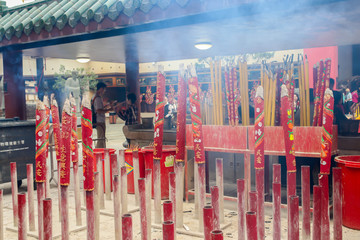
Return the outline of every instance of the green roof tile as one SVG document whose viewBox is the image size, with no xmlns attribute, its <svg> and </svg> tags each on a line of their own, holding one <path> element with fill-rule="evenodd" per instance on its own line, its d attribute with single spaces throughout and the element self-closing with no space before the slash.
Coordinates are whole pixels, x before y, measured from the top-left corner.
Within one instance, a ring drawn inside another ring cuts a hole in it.
<svg viewBox="0 0 360 240">
<path fill-rule="evenodd" d="M 22 34 L 30 35 L 33 31 L 38 34 L 44 29 L 50 33 L 53 29 L 55 25 L 61 31 L 67 24 L 74 28 L 81 21 L 83 25 L 88 25 L 90 21 L 94 20 L 99 23 L 106 17 L 114 21 L 118 18 L 121 13 L 131 18 L 136 11 L 140 10 L 147 14 L 156 4 L 163 9 L 167 8 L 173 1 L 182 7 L 186 5 L 191 0 L 40 0 L 10 8 L 4 11 L 5 6 L 3 1 L 0 0 L 0 41 L 2 41 L 4 36 L 10 40 L 15 34 L 19 39 Z"/>
</svg>

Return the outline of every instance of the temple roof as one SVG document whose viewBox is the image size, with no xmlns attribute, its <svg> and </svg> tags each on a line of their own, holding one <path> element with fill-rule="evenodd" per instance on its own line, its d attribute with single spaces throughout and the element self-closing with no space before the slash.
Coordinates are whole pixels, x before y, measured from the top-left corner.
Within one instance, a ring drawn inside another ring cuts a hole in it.
<svg viewBox="0 0 360 240">
<path fill-rule="evenodd" d="M 108 18 L 114 21 L 122 14 L 128 17 L 133 17 L 136 11 L 140 11 L 145 14 L 149 12 L 152 8 L 157 7 L 164 9 L 175 3 L 181 7 L 185 7 L 189 0 L 56 0 L 41 0 L 21 5 L 11 8 L 7 8 L 4 1 L 0 1 L 0 42 L 4 39 L 10 40 L 15 36 L 20 39 L 24 33 L 27 37 L 34 32 L 39 35 L 43 29 L 50 33 L 55 28 L 61 31 L 68 25 L 73 28 L 80 24 L 87 26 L 92 21 L 99 23 Z"/>
</svg>

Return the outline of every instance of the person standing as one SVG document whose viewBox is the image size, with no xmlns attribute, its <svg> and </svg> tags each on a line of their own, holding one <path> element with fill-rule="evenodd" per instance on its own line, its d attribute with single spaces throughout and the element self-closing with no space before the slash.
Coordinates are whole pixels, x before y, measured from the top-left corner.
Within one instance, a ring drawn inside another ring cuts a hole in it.
<svg viewBox="0 0 360 240">
<path fill-rule="evenodd" d="M 130 92 L 127 96 L 127 102 L 126 100 L 127 107 L 125 107 L 123 103 L 118 104 L 116 108 L 115 107 L 115 111 L 122 120 L 125 121 L 125 125 L 133 125 L 138 123 L 138 119 L 137 118 L 138 114 L 138 110 L 136 106 L 136 101 L 137 99 L 135 94 Z M 123 147 L 128 148 L 130 145 L 130 140 L 126 138 L 126 142 L 123 143 Z"/>
<path fill-rule="evenodd" d="M 106 148 L 106 144 L 105 139 L 106 141 L 106 135 L 105 137 L 106 130 L 105 113 L 112 109 L 113 108 L 109 105 L 111 104 L 104 105 L 103 100 L 103 96 L 106 90 L 106 84 L 100 81 L 97 85 L 97 89 L 96 93 L 92 99 L 92 104 L 94 108 L 94 110 L 96 114 L 96 121 L 97 139 L 96 148 Z"/>
</svg>

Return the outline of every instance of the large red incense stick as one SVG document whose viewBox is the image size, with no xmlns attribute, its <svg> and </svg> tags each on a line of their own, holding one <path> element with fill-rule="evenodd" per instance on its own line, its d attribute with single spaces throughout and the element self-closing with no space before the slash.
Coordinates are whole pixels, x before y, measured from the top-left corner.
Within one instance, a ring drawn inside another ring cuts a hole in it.
<svg viewBox="0 0 360 240">
<path fill-rule="evenodd" d="M 14 226 L 17 226 L 18 224 L 18 196 L 17 177 L 17 171 L 16 162 L 10 162 L 11 181 L 12 197 L 13 214 L 13 218 Z"/>
<path fill-rule="evenodd" d="M 320 63 L 320 73 L 322 76 L 321 81 L 320 98 L 319 107 L 320 105 L 320 110 L 318 118 L 318 126 L 322 126 L 323 125 L 322 116 L 323 118 L 324 104 L 326 102 L 325 97 L 325 92 L 326 90 L 329 86 L 330 73 L 331 67 L 331 61 L 330 59 L 326 59 L 324 64 L 322 68 Z"/>
<path fill-rule="evenodd" d="M 312 239 L 321 239 L 321 207 L 322 191 L 321 186 L 313 186 L 313 224 Z"/>
<path fill-rule="evenodd" d="M 31 231 L 35 231 L 35 223 L 34 196 L 34 188 L 33 169 L 33 164 L 27 164 L 27 184 L 28 202 L 29 221 L 29 230 Z"/>
<path fill-rule="evenodd" d="M 184 176 L 185 154 L 185 145 L 186 123 L 186 83 L 184 77 L 185 72 L 183 64 L 180 67 L 178 85 L 178 92 L 177 121 L 176 144 L 176 155 L 175 159 L 176 163 L 175 167 L 176 181 L 175 186 L 176 184 L 176 199 L 178 199 L 176 206 L 176 227 L 183 227 L 183 202 Z"/>
<path fill-rule="evenodd" d="M 121 168 L 121 201 L 122 215 L 126 214 L 128 213 L 127 206 L 128 206 L 127 201 L 127 170 L 125 166 L 124 166 L 122 167 Z M 151 199 L 151 189 L 150 191 L 150 196 L 149 196 Z M 151 184 L 150 187 L 151 188 Z M 150 180 L 151 182 L 151 179 Z"/>
<path fill-rule="evenodd" d="M 61 199 L 61 224 L 62 240 L 68 240 L 69 237 L 68 200 L 68 187 L 70 183 L 70 173 L 71 151 L 71 139 L 72 123 L 71 108 L 70 103 L 68 99 L 66 99 L 64 105 L 62 115 L 62 129 L 61 133 L 62 141 L 61 151 L 60 170 Z"/>
<path fill-rule="evenodd" d="M 323 122 L 322 131 L 321 152 L 320 173 L 323 174 L 330 174 L 331 160 L 332 137 L 333 119 L 334 100 L 333 93 L 330 89 L 326 89 L 324 99 L 324 107 L 322 120 Z"/>
<path fill-rule="evenodd" d="M 289 202 L 290 208 L 290 218 L 288 230 L 289 234 L 287 235 L 289 236 L 288 239 L 295 240 L 299 240 L 299 197 L 297 196 L 290 196 L 290 204 Z"/>
<path fill-rule="evenodd" d="M 334 240 L 342 240 L 342 202 L 341 195 L 342 197 L 341 182 L 341 168 L 334 167 L 333 169 L 332 167 L 333 177 L 333 206 L 333 216 Z"/>
<path fill-rule="evenodd" d="M 216 186 L 212 186 L 211 189 L 211 203 L 213 207 L 214 215 L 214 229 L 220 229 L 220 220 L 219 213 L 220 209 L 219 202 L 219 188 Z"/>
<path fill-rule="evenodd" d="M 49 126 L 50 114 L 50 106 L 49 99 L 47 95 L 45 95 L 43 99 L 44 105 L 45 105 L 46 119 L 46 124 L 45 128 L 46 132 L 45 138 L 46 144 L 45 150 L 46 148 L 46 158 L 48 158 L 49 150 L 48 152 L 49 146 L 49 130 L 50 124 Z M 45 197 L 48 197 L 50 193 L 50 183 L 48 177 L 49 179 L 49 167 L 46 162 L 46 173 L 47 171 L 46 178 L 47 179 L 45 182 Z"/>
<path fill-rule="evenodd" d="M 301 176 L 302 204 L 302 239 L 306 240 L 306 239 L 310 240 L 310 166 L 302 166 L 301 169 Z"/>
<path fill-rule="evenodd" d="M 132 218 L 130 214 L 124 214 L 122 217 L 122 240 L 132 240 Z"/>
<path fill-rule="evenodd" d="M 44 238 L 45 240 L 50 239 L 52 239 L 52 201 L 50 198 L 46 198 L 43 200 L 43 204 L 44 222 Z"/>
<path fill-rule="evenodd" d="M 145 185 L 146 191 L 146 202 L 147 206 L 146 207 L 147 215 L 147 219 L 151 219 L 151 207 L 152 187 L 151 189 L 152 183 L 152 169 L 145 169 L 145 177 L 146 187 Z M 148 224 L 148 233 L 152 232 L 151 231 L 151 224 Z M 124 204 L 123 201 L 122 204 Z"/>
<path fill-rule="evenodd" d="M 153 170 L 154 186 L 153 184 L 154 192 L 154 201 L 155 219 L 155 223 L 161 223 L 161 184 L 160 179 L 161 175 L 160 170 L 160 162 L 162 154 L 162 149 L 164 118 L 164 108 L 165 104 L 164 100 L 165 94 L 165 77 L 160 70 L 157 75 L 157 92 L 156 97 L 155 120 L 154 137 L 153 166 Z"/>
<path fill-rule="evenodd" d="M 20 193 L 17 195 L 18 201 L 18 240 L 25 240 L 27 239 L 26 234 L 27 236 L 27 230 L 26 211 L 26 194 L 24 193 Z"/>
<path fill-rule="evenodd" d="M 78 159 L 78 145 L 77 126 L 76 105 L 76 103 L 75 98 L 70 95 L 70 101 L 72 109 L 72 122 L 71 143 L 71 159 L 73 163 L 74 186 L 75 203 L 76 221 L 76 225 L 79 226 L 82 224 L 81 213 L 81 209 L 80 188 L 80 181 L 78 171 L 79 166 Z"/>
<path fill-rule="evenodd" d="M 56 100 L 53 93 L 52 95 L 51 93 L 51 111 L 53 123 L 53 131 L 54 141 L 56 156 L 57 163 L 58 177 L 58 197 L 59 217 L 61 217 L 60 190 L 60 173 L 59 175 L 60 164 L 61 154 L 60 156 L 61 140 L 61 130 L 59 112 L 58 105 Z"/>
<path fill-rule="evenodd" d="M 203 208 L 205 204 L 205 154 L 203 142 L 201 112 L 199 96 L 200 91 L 199 90 L 198 81 L 194 65 L 190 65 L 188 70 L 189 78 L 188 82 L 189 90 L 190 105 L 192 125 L 193 135 L 194 148 L 195 160 L 195 164 L 198 164 L 198 176 L 197 174 L 198 182 L 197 180 L 199 197 L 199 230 L 203 232 Z"/>
<path fill-rule="evenodd" d="M 255 140 L 254 138 L 255 144 L 255 162 L 254 162 L 256 174 L 256 188 L 258 195 L 257 217 L 258 227 L 258 234 L 260 239 L 264 239 L 265 235 L 264 216 L 264 159 L 264 106 L 263 87 L 259 86 L 256 90 L 255 98 L 254 102 L 255 106 L 255 122 L 254 126 L 255 134 L 254 132 Z"/>
<path fill-rule="evenodd" d="M 329 200 L 328 189 L 328 175 L 330 174 L 331 160 L 332 137 L 333 119 L 334 100 L 332 91 L 327 88 L 325 92 L 324 99 L 322 123 L 322 133 L 321 150 L 320 173 L 320 184 L 323 188 L 322 193 L 323 193 L 322 210 L 322 237 L 330 238 L 330 224 L 328 206 Z M 326 63 L 328 64 L 329 59 Z"/>
<path fill-rule="evenodd" d="M 288 87 L 283 83 L 281 90 L 281 121 L 283 128 L 285 143 L 285 148 L 287 171 L 287 202 L 289 205 L 290 196 L 296 196 L 296 164 L 294 146 L 293 122 L 293 105 L 290 100 Z M 290 224 L 289 219 L 290 221 L 290 204 L 288 210 L 288 225 Z"/>
<path fill-rule="evenodd" d="M 83 144 L 82 142 L 83 167 L 84 185 L 84 189 L 86 192 L 86 197 L 87 219 L 87 240 L 94 239 L 95 233 L 95 222 L 94 199 L 94 156 L 92 146 L 93 145 L 92 138 L 92 113 L 91 108 L 90 101 L 87 95 L 85 95 L 82 102 L 82 109 L 81 111 L 82 117 L 81 117 L 82 135 Z"/>
<path fill-rule="evenodd" d="M 204 228 L 204 240 L 210 240 L 211 238 L 211 231 L 215 230 L 214 229 L 214 224 L 213 207 L 211 206 L 205 206 L 203 210 Z"/>
<path fill-rule="evenodd" d="M 237 200 L 238 220 L 238 239 L 245 239 L 245 215 L 246 211 L 245 211 L 247 204 L 245 198 L 245 180 L 243 179 L 238 179 L 237 182 Z"/>
<path fill-rule="evenodd" d="M 45 150 L 46 144 L 45 140 L 46 128 L 45 130 L 46 123 L 45 108 L 44 104 L 38 100 L 36 108 L 36 128 L 35 132 L 36 136 L 36 154 L 35 158 L 36 162 L 36 168 L 35 172 L 36 174 L 35 179 L 37 183 L 37 190 L 38 212 L 38 226 L 39 240 L 43 240 L 43 208 L 42 201 L 45 196 L 45 188 L 44 183 L 46 180 L 46 148 Z"/>
</svg>

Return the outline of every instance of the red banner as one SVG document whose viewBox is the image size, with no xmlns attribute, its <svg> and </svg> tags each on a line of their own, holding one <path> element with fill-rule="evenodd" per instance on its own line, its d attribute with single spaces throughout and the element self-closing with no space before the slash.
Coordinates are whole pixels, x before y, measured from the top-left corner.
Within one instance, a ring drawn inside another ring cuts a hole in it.
<svg viewBox="0 0 360 240">
<path fill-rule="evenodd" d="M 78 145 L 77 126 L 77 122 L 76 109 L 76 105 L 75 98 L 72 97 L 70 100 L 71 101 L 72 113 L 72 124 L 71 143 L 71 158 L 72 162 L 78 162 Z"/>
<path fill-rule="evenodd" d="M 293 104 L 290 100 L 289 94 L 289 90 L 284 83 L 281 88 L 281 122 L 283 127 L 285 146 L 287 169 L 288 172 L 296 172 L 296 164 L 294 148 L 294 144 L 293 121 Z"/>
<path fill-rule="evenodd" d="M 332 137 L 333 122 L 333 118 L 334 102 L 333 92 L 328 88 L 325 92 L 324 99 L 322 126 L 321 152 L 320 171 L 321 174 L 330 174 L 331 162 Z"/>
<path fill-rule="evenodd" d="M 203 142 L 202 129 L 201 111 L 199 97 L 199 91 L 198 80 L 196 74 L 196 72 L 194 66 L 191 66 L 190 72 L 190 77 L 188 81 L 189 91 L 190 105 L 192 125 L 193 135 L 194 148 L 195 160 L 196 163 L 205 163 L 205 154 Z"/>
<path fill-rule="evenodd" d="M 177 123 L 176 144 L 176 162 L 184 162 L 185 158 L 185 145 L 186 123 L 186 83 L 184 79 L 184 73 L 183 68 L 182 70 L 179 74 L 178 91 L 178 97 L 177 118 Z"/>
<path fill-rule="evenodd" d="M 165 92 L 165 78 L 163 74 L 159 71 L 157 77 L 157 89 L 156 100 L 155 117 L 154 138 L 154 154 L 153 152 L 154 159 L 160 160 L 161 159 L 162 151 L 163 131 L 164 123 L 164 108 L 166 103 L 164 102 Z"/>
<path fill-rule="evenodd" d="M 59 111 L 58 106 L 53 94 L 51 96 L 51 111 L 53 123 L 53 131 L 55 148 L 56 156 L 56 160 L 59 161 L 60 161 L 61 157 L 60 156 L 61 138 L 60 120 L 59 115 Z"/>
<path fill-rule="evenodd" d="M 254 128 L 255 132 L 254 134 L 255 138 L 254 151 L 255 149 L 254 155 L 255 153 L 255 161 L 254 163 L 255 169 L 263 169 L 264 167 L 264 106 L 263 91 L 263 87 L 259 86 L 256 91 L 255 100 L 254 99 L 255 111 L 255 123 Z"/>
<path fill-rule="evenodd" d="M 71 150 L 71 133 L 72 125 L 71 108 L 69 100 L 67 99 L 64 104 L 62 115 L 62 129 L 61 133 L 62 143 L 61 149 L 60 170 L 60 184 L 63 186 L 68 186 L 70 183 L 70 172 Z"/>
<path fill-rule="evenodd" d="M 94 190 L 94 156 L 92 146 L 93 145 L 92 134 L 93 130 L 92 125 L 92 113 L 91 109 L 90 100 L 84 96 L 82 104 L 82 112 L 81 110 L 82 115 L 81 119 L 82 135 L 82 139 L 83 141 L 82 145 L 83 165 L 84 187 L 85 191 L 90 191 Z"/>
<path fill-rule="evenodd" d="M 46 180 L 46 110 L 44 104 L 40 101 L 37 102 L 36 111 L 36 128 L 35 132 L 36 138 L 36 154 L 35 158 L 36 162 L 36 177 L 35 175 L 36 182 L 45 182 Z"/>
</svg>

